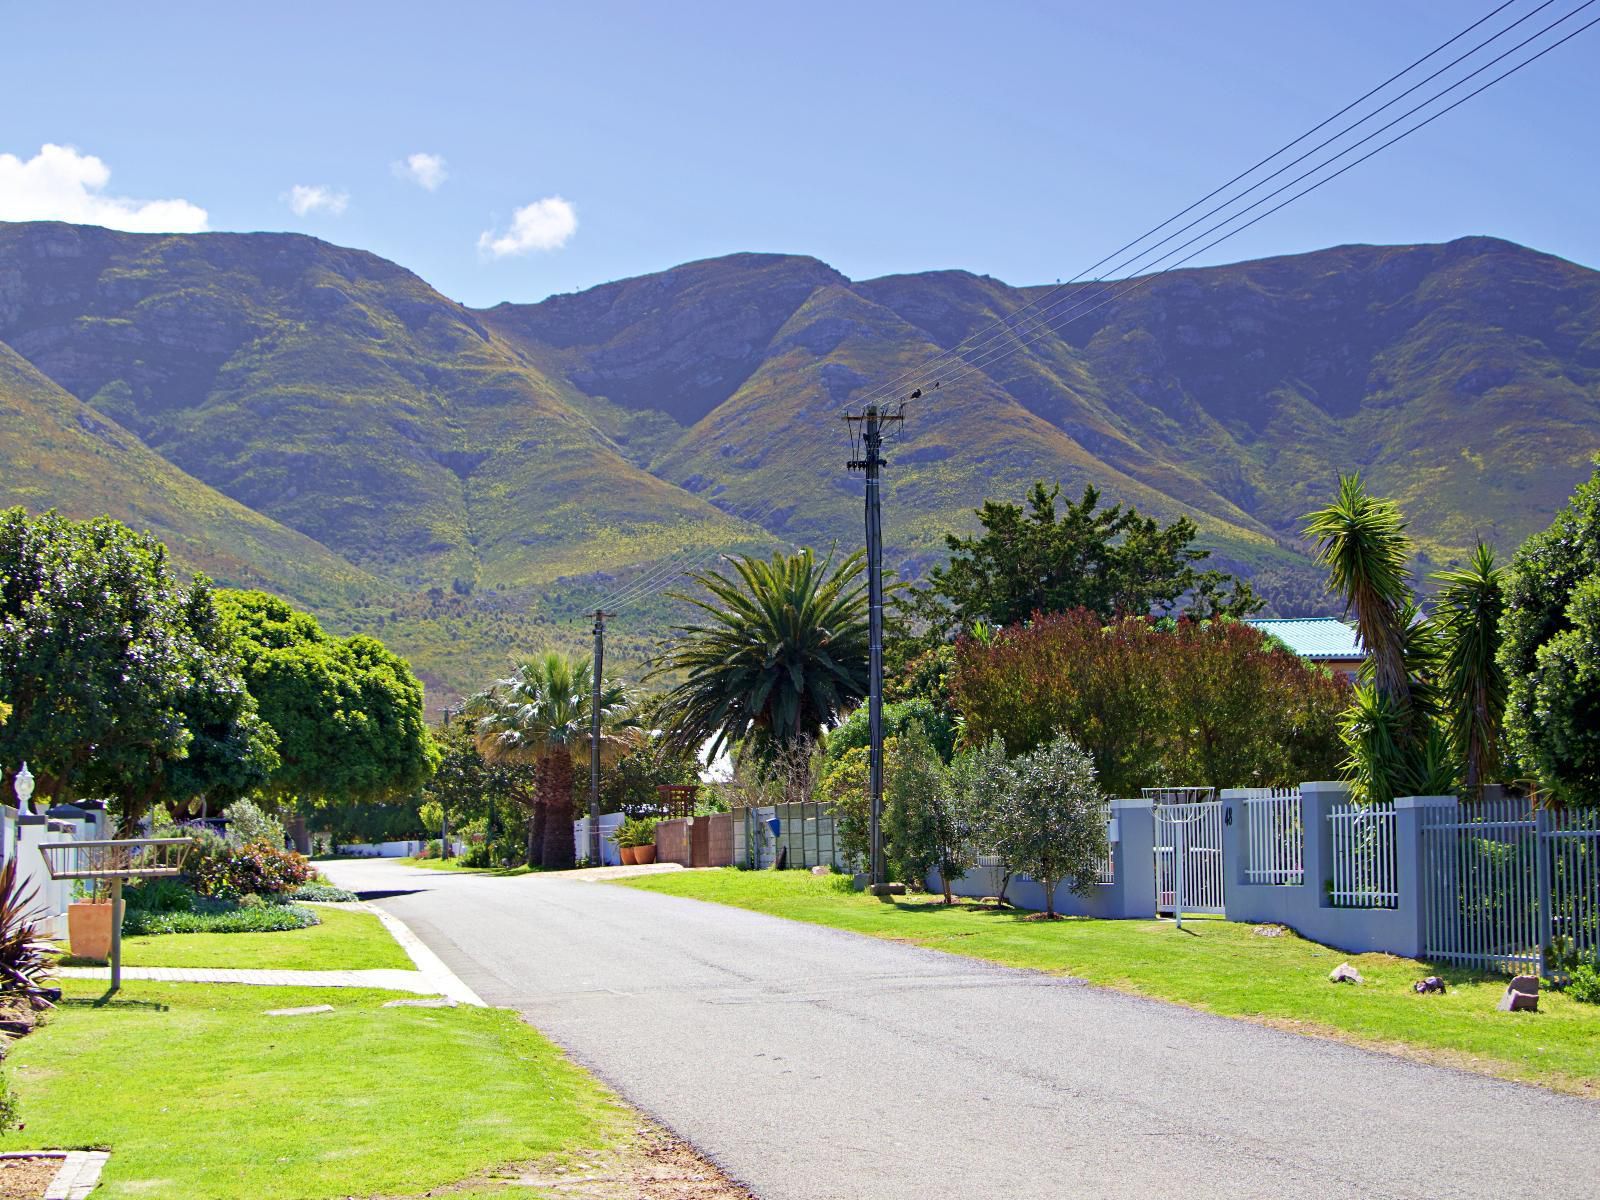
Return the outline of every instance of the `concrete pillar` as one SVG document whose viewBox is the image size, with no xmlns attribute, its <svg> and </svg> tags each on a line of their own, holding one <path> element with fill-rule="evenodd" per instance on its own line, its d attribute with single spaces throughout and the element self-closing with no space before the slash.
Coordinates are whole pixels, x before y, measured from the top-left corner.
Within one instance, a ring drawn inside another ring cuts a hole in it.
<svg viewBox="0 0 1600 1200">
<path fill-rule="evenodd" d="M 1249 853 L 1249 832 L 1244 801 L 1251 789 L 1223 789 L 1218 793 L 1223 805 L 1223 871 L 1225 900 L 1229 889 L 1246 883 L 1245 871 Z"/>
<path fill-rule="evenodd" d="M 1423 957 L 1426 946 L 1426 910 L 1422 828 L 1431 821 L 1452 821 L 1460 808 L 1456 796 L 1410 796 L 1395 798 L 1396 889 L 1398 894 L 1396 910 L 1399 942 L 1391 952 L 1406 957 Z"/>
<path fill-rule="evenodd" d="M 1116 897 L 1113 902 L 1116 911 L 1110 915 L 1126 918 L 1155 918 L 1157 901 L 1154 868 L 1155 832 L 1153 802 L 1147 799 L 1115 799 L 1111 801 L 1111 814 L 1116 826 L 1117 839 L 1112 846 Z"/>
<path fill-rule="evenodd" d="M 1333 873 L 1333 848 L 1327 816 L 1332 806 L 1350 803 L 1350 785 L 1340 781 L 1313 781 L 1300 784 L 1302 819 L 1305 840 L 1304 853 L 1305 885 L 1313 890 L 1318 908 L 1332 907 L 1328 889 Z"/>
</svg>

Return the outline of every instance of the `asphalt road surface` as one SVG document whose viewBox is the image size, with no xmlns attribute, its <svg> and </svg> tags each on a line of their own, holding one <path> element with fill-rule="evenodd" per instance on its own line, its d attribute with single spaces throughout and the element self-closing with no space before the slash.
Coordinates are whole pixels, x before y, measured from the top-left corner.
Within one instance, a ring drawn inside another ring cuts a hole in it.
<svg viewBox="0 0 1600 1200">
<path fill-rule="evenodd" d="M 487 878 L 407 868 L 393 863 L 345 861 L 325 864 L 336 883 L 373 893 L 490 1004 L 514 1008 L 637 1106 L 685 1137 L 765 1200 L 1088 1197 L 1409 1197 L 1600 1196 L 1600 1104 L 1141 1000 L 1076 983 L 696 901 L 560 877 Z"/>
</svg>

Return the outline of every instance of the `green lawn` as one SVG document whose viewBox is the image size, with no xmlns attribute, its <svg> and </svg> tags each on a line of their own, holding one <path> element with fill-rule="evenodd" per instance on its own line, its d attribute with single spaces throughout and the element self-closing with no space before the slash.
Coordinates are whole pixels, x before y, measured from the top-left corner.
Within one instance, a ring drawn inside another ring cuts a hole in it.
<svg viewBox="0 0 1600 1200">
<path fill-rule="evenodd" d="M 1186 921 L 1182 932 L 1169 921 L 1029 920 L 1025 914 L 962 903 L 948 909 L 935 898 L 917 896 L 880 900 L 851 890 L 845 877 L 815 877 L 806 872 L 743 872 L 731 868 L 620 879 L 612 884 L 712 901 L 1020 967 L 1073 975 L 1100 985 L 1174 1001 L 1223 1015 L 1255 1019 L 1303 1032 L 1322 1034 L 1600 1098 L 1600 1008 L 1545 991 L 1537 1014 L 1504 1014 L 1494 1009 L 1506 981 L 1382 954 L 1351 955 L 1295 936 L 1261 937 L 1251 925 L 1214 920 Z M 1330 984 L 1327 972 L 1343 960 L 1355 964 L 1367 982 L 1358 986 Z M 1410 989 L 1415 980 L 1436 973 L 1452 985 L 1444 996 L 1419 996 Z"/>
<path fill-rule="evenodd" d="M 125 937 L 123 945 L 124 965 L 140 967 L 202 967 L 293 970 L 414 969 L 411 960 L 373 914 L 322 905 L 311 905 L 323 923 L 305 929 L 262 933 L 204 933 Z"/>
<path fill-rule="evenodd" d="M 65 1003 L 44 1028 L 14 1045 L 8 1058 L 27 1128 L 4 1139 L 7 1151 L 39 1147 L 110 1147 L 113 1151 L 97 1200 L 182 1196 L 189 1200 L 333 1200 L 346 1197 L 409 1196 L 467 1179 L 500 1164 L 610 1145 L 630 1127 L 625 1108 L 510 1011 L 464 1007 L 449 1009 L 381 1008 L 394 993 L 348 989 L 305 989 L 129 982 L 113 1002 L 100 1007 L 104 984 L 68 980 Z M 336 1012 L 302 1017 L 267 1017 L 263 1010 L 326 1003 Z"/>
<path fill-rule="evenodd" d="M 460 858 L 442 859 L 424 859 L 407 857 L 397 860 L 404 865 L 433 870 L 468 873 L 495 876 L 517 876 L 527 874 L 541 868 L 534 868 L 525 864 L 508 867 L 468 867 L 461 865 Z"/>
</svg>

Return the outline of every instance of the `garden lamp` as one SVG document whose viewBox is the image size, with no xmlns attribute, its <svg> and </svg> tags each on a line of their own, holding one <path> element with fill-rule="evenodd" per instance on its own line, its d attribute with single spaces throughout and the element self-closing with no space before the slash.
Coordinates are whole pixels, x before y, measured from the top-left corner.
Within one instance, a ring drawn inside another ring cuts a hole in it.
<svg viewBox="0 0 1600 1200">
<path fill-rule="evenodd" d="M 19 814 L 29 814 L 29 801 L 35 790 L 35 779 L 24 760 L 16 775 L 14 782 L 14 790 L 19 803 Z"/>
</svg>

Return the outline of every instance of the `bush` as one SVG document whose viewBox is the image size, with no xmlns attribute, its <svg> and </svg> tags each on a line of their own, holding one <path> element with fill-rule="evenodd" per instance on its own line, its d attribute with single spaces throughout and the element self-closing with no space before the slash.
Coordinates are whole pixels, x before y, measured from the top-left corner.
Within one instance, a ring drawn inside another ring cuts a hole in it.
<svg viewBox="0 0 1600 1200">
<path fill-rule="evenodd" d="M 1094 885 L 1107 846 L 1102 793 L 1089 755 L 1064 735 L 1017 759 L 1010 767 L 1011 775 L 999 821 L 1002 857 L 1015 869 L 1030 874 L 1044 888 L 1047 917 L 1054 917 L 1054 891 L 1063 880 L 1081 895 Z"/>
<path fill-rule="evenodd" d="M 1091 755 L 1100 784 L 1114 795 L 1136 795 L 1141 787 L 1180 782 L 1223 787 L 1281 785 L 1337 777 L 1340 765 L 1339 720 L 1349 701 L 1350 685 L 1300 658 L 1248 625 L 1232 620 L 1157 622 L 1134 617 L 1105 624 L 1096 614 L 1082 609 L 1003 630 L 986 639 L 964 638 L 957 644 L 952 696 L 965 721 L 965 740 L 971 745 L 998 734 L 1010 755 L 1026 753 L 1065 732 Z"/>
<path fill-rule="evenodd" d="M 634 848 L 655 845 L 657 819 L 645 817 L 626 818 L 613 834 L 613 841 L 618 848 Z"/>
<path fill-rule="evenodd" d="M 1567 995 L 1579 1002 L 1590 1004 L 1600 1004 L 1600 968 L 1593 964 L 1584 963 L 1573 968 L 1564 989 Z"/>
<path fill-rule="evenodd" d="M 0 1074 L 0 1134 L 22 1128 L 19 1112 L 20 1107 L 16 1096 L 11 1088 L 9 1078 Z"/>
<path fill-rule="evenodd" d="M 281 849 L 285 844 L 285 832 L 281 822 L 248 799 L 241 799 L 226 808 L 223 814 L 227 822 L 228 840 L 238 847 L 260 842 Z"/>
<path fill-rule="evenodd" d="M 1516 553 L 1507 571 L 1499 660 L 1507 678 L 1506 742 L 1514 757 L 1549 790 L 1570 804 L 1600 804 L 1600 474 L 1600 469 L 1580 487 L 1549 528 L 1530 537 Z"/>
<path fill-rule="evenodd" d="M 17 860 L 13 856 L 0 865 L 0 996 L 22 998 L 33 1008 L 40 1009 L 52 1006 L 45 990 L 53 985 L 56 949 L 37 929 L 34 916 L 39 908 L 37 889 L 17 879 Z"/>
<path fill-rule="evenodd" d="M 353 892 L 324 883 L 312 882 L 300 886 L 276 898 L 281 901 L 290 902 L 352 903 L 358 901 L 359 897 Z"/>
<path fill-rule="evenodd" d="M 275 895 L 288 892 L 313 880 L 314 872 L 309 860 L 298 854 L 259 842 L 237 847 L 214 835 L 201 835 L 185 866 L 185 875 L 196 893 L 202 897 L 233 898 L 246 894 Z"/>
<path fill-rule="evenodd" d="M 189 933 L 279 932 L 304 928 L 319 924 L 320 920 L 313 911 L 300 905 L 259 903 L 254 908 L 228 902 L 210 901 L 201 898 L 192 912 L 155 912 L 129 908 L 124 913 L 123 932 L 128 935 L 159 935 Z"/>
<path fill-rule="evenodd" d="M 884 705 L 882 724 L 885 741 L 903 736 L 913 724 L 920 724 L 941 760 L 946 763 L 953 757 L 957 730 L 950 714 L 927 699 L 921 697 Z M 850 750 L 868 748 L 870 731 L 868 706 L 864 703 L 853 710 L 845 721 L 827 735 L 824 747 L 824 772 L 840 761 Z"/>
<path fill-rule="evenodd" d="M 123 898 L 125 906 L 130 909 L 137 908 L 151 913 L 184 912 L 193 910 L 196 893 L 187 885 L 177 878 L 154 878 L 131 883 L 124 887 Z"/>
</svg>

